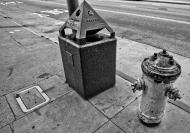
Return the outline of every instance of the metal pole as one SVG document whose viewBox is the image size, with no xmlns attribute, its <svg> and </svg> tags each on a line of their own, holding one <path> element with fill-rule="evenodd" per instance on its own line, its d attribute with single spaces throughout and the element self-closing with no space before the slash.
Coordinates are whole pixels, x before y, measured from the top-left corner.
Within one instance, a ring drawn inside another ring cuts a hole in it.
<svg viewBox="0 0 190 133">
<path fill-rule="evenodd" d="M 78 0 L 67 0 L 67 3 L 69 14 L 70 17 L 72 14 L 77 8 L 79 4 Z"/>
</svg>

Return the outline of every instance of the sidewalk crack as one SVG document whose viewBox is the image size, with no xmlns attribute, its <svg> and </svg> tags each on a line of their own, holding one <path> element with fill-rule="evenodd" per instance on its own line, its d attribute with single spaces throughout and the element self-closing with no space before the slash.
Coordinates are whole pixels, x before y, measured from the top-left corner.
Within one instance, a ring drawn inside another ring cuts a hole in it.
<svg viewBox="0 0 190 133">
<path fill-rule="evenodd" d="M 25 49 L 26 49 L 24 45 L 15 39 L 14 37 L 10 35 L 11 39 L 15 41 L 17 44 L 18 45 L 24 48 Z"/>
</svg>

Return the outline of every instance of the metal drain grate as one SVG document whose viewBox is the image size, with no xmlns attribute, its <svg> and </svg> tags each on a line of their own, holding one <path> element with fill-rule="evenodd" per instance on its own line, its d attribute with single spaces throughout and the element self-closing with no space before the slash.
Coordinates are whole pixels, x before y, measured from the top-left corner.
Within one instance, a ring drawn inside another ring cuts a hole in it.
<svg viewBox="0 0 190 133">
<path fill-rule="evenodd" d="M 33 86 L 33 87 L 26 89 L 16 94 L 16 100 L 20 106 L 23 112 L 28 112 L 32 111 L 37 108 L 38 108 L 43 105 L 49 102 L 50 99 L 49 98 L 43 91 L 39 86 Z"/>
</svg>

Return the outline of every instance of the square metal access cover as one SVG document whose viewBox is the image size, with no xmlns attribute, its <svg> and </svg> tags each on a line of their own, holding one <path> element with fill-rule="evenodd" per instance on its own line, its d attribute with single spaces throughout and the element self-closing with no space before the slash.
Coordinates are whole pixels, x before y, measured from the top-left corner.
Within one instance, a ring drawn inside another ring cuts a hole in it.
<svg viewBox="0 0 190 133">
<path fill-rule="evenodd" d="M 33 86 L 33 87 L 26 89 L 16 94 L 16 100 L 20 106 L 23 112 L 28 112 L 32 111 L 37 108 L 49 102 L 50 99 L 49 98 L 43 91 L 39 86 Z"/>
</svg>

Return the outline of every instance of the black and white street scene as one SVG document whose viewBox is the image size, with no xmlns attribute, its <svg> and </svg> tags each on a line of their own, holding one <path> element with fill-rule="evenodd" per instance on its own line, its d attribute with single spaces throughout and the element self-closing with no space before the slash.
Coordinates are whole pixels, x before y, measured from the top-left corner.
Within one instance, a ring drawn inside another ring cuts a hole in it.
<svg viewBox="0 0 190 133">
<path fill-rule="evenodd" d="M 0 0 L 0 133 L 190 133 L 190 0 Z"/>
</svg>

